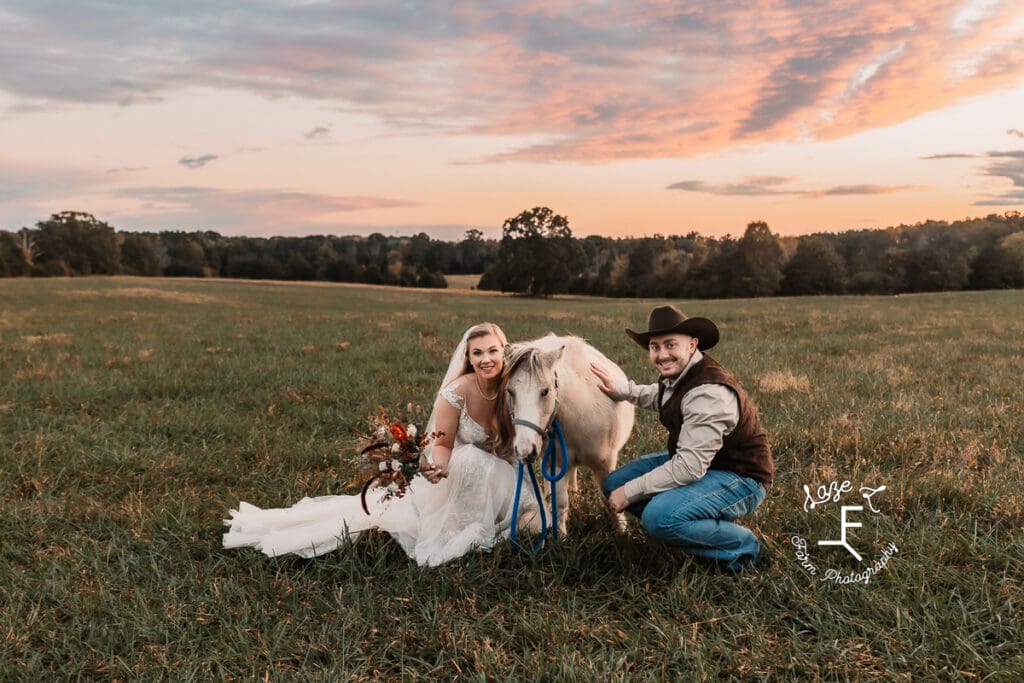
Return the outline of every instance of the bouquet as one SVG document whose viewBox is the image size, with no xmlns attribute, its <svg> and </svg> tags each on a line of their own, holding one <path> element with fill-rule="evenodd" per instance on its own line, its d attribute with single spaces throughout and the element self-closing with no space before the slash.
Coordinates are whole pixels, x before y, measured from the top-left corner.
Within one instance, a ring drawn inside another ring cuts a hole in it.
<svg viewBox="0 0 1024 683">
<path fill-rule="evenodd" d="M 357 457 L 359 464 L 370 470 L 370 476 L 362 486 L 360 497 L 364 511 L 370 515 L 366 500 L 366 492 L 374 486 L 385 488 L 384 500 L 404 496 L 413 478 L 420 474 L 425 448 L 439 437 L 443 436 L 443 432 L 424 433 L 414 424 L 391 419 L 380 406 L 378 415 L 371 419 L 372 433 L 359 435 L 359 448 Z"/>
</svg>

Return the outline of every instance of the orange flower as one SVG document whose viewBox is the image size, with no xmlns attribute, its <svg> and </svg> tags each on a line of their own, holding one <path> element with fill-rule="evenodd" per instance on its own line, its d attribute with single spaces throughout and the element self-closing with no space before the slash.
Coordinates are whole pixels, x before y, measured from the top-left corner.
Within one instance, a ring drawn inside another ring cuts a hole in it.
<svg viewBox="0 0 1024 683">
<path fill-rule="evenodd" d="M 400 423 L 396 423 L 392 425 L 390 430 L 393 437 L 397 440 L 401 442 L 405 442 L 409 438 L 405 429 Z"/>
</svg>

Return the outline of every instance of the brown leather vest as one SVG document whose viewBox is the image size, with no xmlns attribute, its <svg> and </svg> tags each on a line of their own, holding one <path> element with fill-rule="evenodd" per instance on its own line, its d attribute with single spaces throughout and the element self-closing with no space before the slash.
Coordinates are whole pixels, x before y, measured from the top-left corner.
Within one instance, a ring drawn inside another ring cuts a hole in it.
<svg viewBox="0 0 1024 683">
<path fill-rule="evenodd" d="M 760 424 L 756 407 L 734 377 L 724 368 L 708 355 L 704 355 L 701 361 L 692 366 L 666 403 L 660 403 L 666 387 L 662 384 L 659 394 L 659 416 L 661 423 L 669 430 L 667 446 L 670 456 L 675 456 L 677 443 L 683 424 L 681 405 L 684 395 L 697 386 L 705 384 L 721 384 L 732 390 L 738 398 L 739 420 L 732 432 L 725 437 L 722 447 L 714 457 L 708 469 L 729 470 L 758 481 L 768 488 L 772 481 L 775 469 L 766 434 Z"/>
</svg>

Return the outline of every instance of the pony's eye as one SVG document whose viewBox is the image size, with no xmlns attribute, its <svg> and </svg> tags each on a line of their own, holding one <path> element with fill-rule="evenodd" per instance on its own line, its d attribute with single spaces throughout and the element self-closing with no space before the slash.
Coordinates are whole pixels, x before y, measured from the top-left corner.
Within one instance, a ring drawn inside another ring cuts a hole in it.
<svg viewBox="0 0 1024 683">
<path fill-rule="evenodd" d="M 541 395 L 542 397 L 546 397 L 548 394 L 550 389 L 546 388 L 541 391 Z"/>
</svg>

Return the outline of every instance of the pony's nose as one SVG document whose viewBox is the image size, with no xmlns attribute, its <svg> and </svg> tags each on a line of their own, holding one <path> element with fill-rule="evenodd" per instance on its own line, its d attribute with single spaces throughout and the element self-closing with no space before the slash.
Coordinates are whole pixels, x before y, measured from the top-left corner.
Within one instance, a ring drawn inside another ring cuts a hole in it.
<svg viewBox="0 0 1024 683">
<path fill-rule="evenodd" d="M 512 448 L 517 459 L 519 459 L 527 463 L 532 463 L 537 455 L 537 449 L 535 445 L 530 448 L 529 454 L 523 455 L 517 445 Z"/>
</svg>

